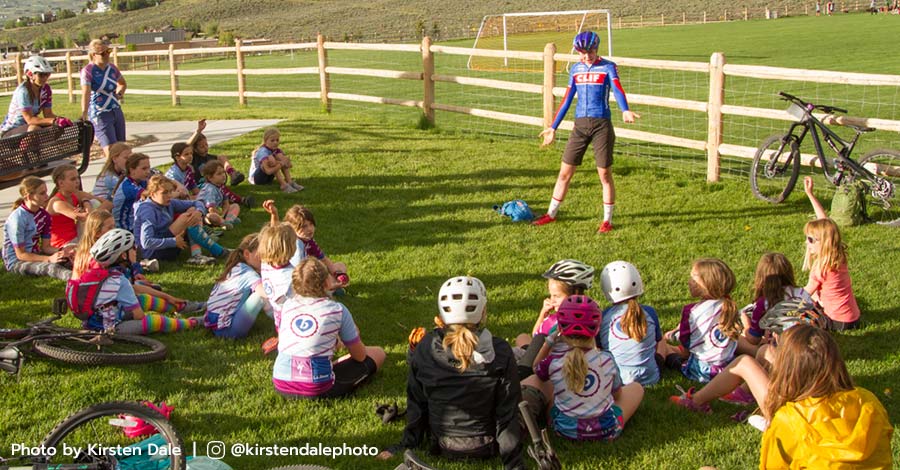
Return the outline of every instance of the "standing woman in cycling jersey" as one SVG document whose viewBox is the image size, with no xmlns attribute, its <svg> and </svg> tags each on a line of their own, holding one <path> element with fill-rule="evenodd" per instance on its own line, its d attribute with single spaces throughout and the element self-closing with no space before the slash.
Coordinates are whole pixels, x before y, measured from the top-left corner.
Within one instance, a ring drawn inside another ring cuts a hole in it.
<svg viewBox="0 0 900 470">
<path fill-rule="evenodd" d="M 585 31 L 574 37 L 573 46 L 580 54 L 580 62 L 572 66 L 565 95 L 552 125 L 540 133 L 543 138 L 542 147 L 554 142 L 556 130 L 567 112 L 576 93 L 578 97 L 575 116 L 575 126 L 564 151 L 560 170 L 547 213 L 534 221 L 533 225 L 544 225 L 555 221 L 557 212 L 567 193 L 570 182 L 586 151 L 588 144 L 593 143 L 595 160 L 603 192 L 603 218 L 598 230 L 599 234 L 612 231 L 612 215 L 615 202 L 615 192 L 611 169 L 615 134 L 610 120 L 611 114 L 608 98 L 611 89 L 621 110 L 623 122 L 632 123 L 641 116 L 629 109 L 624 90 L 619 80 L 616 64 L 600 57 L 597 52 L 600 42 L 599 35 L 590 31 Z"/>
<path fill-rule="evenodd" d="M 104 155 L 108 157 L 109 146 L 114 143 L 125 140 L 125 121 L 120 102 L 127 87 L 126 82 L 118 68 L 109 61 L 110 49 L 107 42 L 96 39 L 91 41 L 88 47 L 89 63 L 81 70 L 80 79 L 83 94 L 82 99 L 82 119 L 90 119 L 94 126 L 96 138 L 103 149 Z"/>
<path fill-rule="evenodd" d="M 33 55 L 26 60 L 24 65 L 25 79 L 15 90 L 9 107 L 8 113 L 0 127 L 0 136 L 5 137 L 37 130 L 54 125 L 59 125 L 64 127 L 73 125 L 70 120 L 55 115 L 52 110 L 52 91 L 48 82 L 53 69 L 49 63 L 43 56 Z"/>
</svg>

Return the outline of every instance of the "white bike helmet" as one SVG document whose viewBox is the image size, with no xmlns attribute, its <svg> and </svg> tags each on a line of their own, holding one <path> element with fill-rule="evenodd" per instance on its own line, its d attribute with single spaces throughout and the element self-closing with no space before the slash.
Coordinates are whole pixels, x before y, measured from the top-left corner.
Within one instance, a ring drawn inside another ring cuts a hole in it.
<svg viewBox="0 0 900 470">
<path fill-rule="evenodd" d="M 466 276 L 450 278 L 443 284 L 439 292 L 438 303 L 441 320 L 446 324 L 480 324 L 483 318 L 486 301 L 486 291 L 482 282 L 477 278 Z"/>
<path fill-rule="evenodd" d="M 635 266 L 630 263 L 621 260 L 609 263 L 603 269 L 601 273 L 601 287 L 608 301 L 615 303 L 621 302 L 643 294 L 644 288 L 640 274 Z"/>
<path fill-rule="evenodd" d="M 109 266 L 113 263 L 118 260 L 122 253 L 125 253 L 133 247 L 135 239 L 133 234 L 127 230 L 115 228 L 111 230 L 100 237 L 90 249 L 91 256 L 104 268 Z"/>
<path fill-rule="evenodd" d="M 28 76 L 39 73 L 52 73 L 53 69 L 49 62 L 43 57 L 39 55 L 33 55 L 28 58 L 24 64 L 24 70 Z"/>
<path fill-rule="evenodd" d="M 565 259 L 557 262 L 550 267 L 543 275 L 544 278 L 558 280 L 574 287 L 588 290 L 592 286 L 594 271 L 593 267 L 577 260 L 569 259 Z"/>
</svg>

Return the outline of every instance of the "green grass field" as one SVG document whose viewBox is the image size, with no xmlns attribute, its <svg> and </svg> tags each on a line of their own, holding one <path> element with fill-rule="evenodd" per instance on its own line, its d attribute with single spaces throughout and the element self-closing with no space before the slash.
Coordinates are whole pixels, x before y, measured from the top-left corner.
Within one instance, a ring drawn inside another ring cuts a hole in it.
<svg viewBox="0 0 900 470">
<path fill-rule="evenodd" d="M 739 280 L 734 296 L 741 305 L 750 301 L 749 289 L 756 262 L 764 251 L 783 251 L 793 262 L 801 284 L 807 279 L 800 269 L 804 246 L 802 227 L 813 213 L 800 191 L 778 207 L 754 200 L 745 179 L 729 178 L 710 186 L 698 175 L 648 164 L 643 148 L 621 140 L 614 171 L 617 185 L 616 231 L 604 236 L 595 235 L 599 212 L 599 184 L 591 167 L 580 169 L 556 224 L 540 228 L 510 223 L 491 211 L 492 205 L 516 198 L 526 199 L 538 213 L 547 206 L 562 147 L 539 151 L 535 141 L 497 134 L 488 122 L 465 122 L 462 117 L 438 113 L 438 130 L 417 130 L 417 110 L 336 102 L 332 115 L 321 114 L 314 100 L 252 101 L 240 110 L 230 100 L 185 98 L 180 108 L 170 108 L 167 98 L 130 96 L 125 110 L 130 120 L 262 117 L 282 116 L 282 146 L 301 170 L 302 193 L 286 196 L 264 187 L 239 186 L 238 193 L 277 199 L 282 211 L 296 202 L 312 208 L 318 221 L 317 240 L 332 259 L 347 262 L 353 282 L 342 300 L 353 313 L 366 344 L 383 346 L 389 354 L 383 372 L 351 398 L 338 401 L 285 401 L 271 386 L 272 357 L 262 357 L 258 345 L 273 333 L 272 323 L 262 316 L 246 341 L 219 341 L 203 330 L 158 337 L 171 347 L 167 361 L 149 365 L 85 369 L 33 357 L 18 378 L 0 376 L 0 455 L 7 456 L 12 443 L 37 444 L 56 422 L 78 409 L 104 400 L 164 400 L 176 406 L 173 421 L 185 442 L 204 450 L 207 442 L 291 445 L 368 445 L 383 448 L 399 440 L 402 424 L 382 425 L 374 413 L 375 403 L 404 401 L 406 335 L 412 327 L 431 325 L 439 283 L 451 276 L 469 273 L 482 279 L 488 287 L 488 329 L 507 340 L 531 328 L 547 289 L 540 274 L 557 259 L 569 257 L 585 260 L 598 268 L 615 259 L 631 260 L 641 270 L 647 290 L 642 300 L 658 309 L 664 328 L 675 327 L 682 305 L 691 301 L 686 283 L 693 258 L 719 256 L 731 266 Z M 616 443 L 555 443 L 566 468 L 693 468 L 711 464 L 723 469 L 745 469 L 757 466 L 760 433 L 730 420 L 737 407 L 715 402 L 712 416 L 699 416 L 676 408 L 665 399 L 688 381 L 670 371 L 648 392 L 638 412 Z M 874 225 L 844 229 L 854 286 L 866 323 L 864 329 L 835 336 L 856 382 L 879 396 L 894 423 L 900 422 L 896 390 L 900 349 L 892 341 L 900 332 L 897 301 L 900 241 L 895 231 Z M 0 329 L 48 316 L 50 299 L 63 293 L 61 281 L 15 277 L 0 269 Z M 738 42 L 712 26 L 617 32 L 618 45 L 637 44 L 658 33 L 658 55 L 683 54 L 702 60 L 715 40 Z M 151 277 L 176 295 L 198 300 L 207 297 L 222 263 L 204 269 L 163 262 L 163 272 Z M 224 459 L 236 469 L 259 469 L 295 463 L 315 463 L 340 468 L 394 468 L 367 458 L 246 457 Z M 260 143 L 260 131 L 215 147 L 246 169 L 250 152 Z M 793 54 L 774 39 L 754 42 L 762 64 L 792 66 Z M 233 247 L 243 235 L 257 230 L 267 220 L 261 209 L 242 214 L 243 224 L 223 238 L 224 245 Z M 836 35 L 852 31 L 875 38 L 889 29 L 860 28 L 862 18 L 847 16 L 848 23 L 833 22 Z M 780 22 L 748 22 L 759 38 L 788 33 L 777 30 Z M 865 61 L 840 53 L 849 70 L 866 70 Z M 293 86 L 285 78 L 251 77 L 260 84 Z M 420 83 L 396 85 L 391 93 L 420 93 Z M 381 89 L 378 79 L 356 79 L 348 85 Z M 436 463 L 451 469 L 485 468 L 484 464 Z M 230 87 L 226 82 L 184 82 L 183 86 Z M 896 468 L 900 468 L 900 436 L 892 440 Z M 58 113 L 72 115 L 75 108 L 58 98 Z M 379 62 L 371 54 L 347 58 L 364 64 Z M 877 95 L 896 113 L 895 95 Z M 818 26 L 793 19 L 808 35 Z M 819 194 L 827 203 L 831 193 L 820 181 Z M 252 66 L 285 58 L 260 56 Z M 760 96 L 774 91 L 759 86 L 752 91 Z M 131 87 L 150 87 L 134 76 Z M 656 77 L 652 86 L 663 88 L 664 77 Z M 402 63 L 391 55 L 382 62 Z M 652 112 L 644 119 L 654 126 Z M 597 287 L 590 294 L 603 298 Z"/>
</svg>

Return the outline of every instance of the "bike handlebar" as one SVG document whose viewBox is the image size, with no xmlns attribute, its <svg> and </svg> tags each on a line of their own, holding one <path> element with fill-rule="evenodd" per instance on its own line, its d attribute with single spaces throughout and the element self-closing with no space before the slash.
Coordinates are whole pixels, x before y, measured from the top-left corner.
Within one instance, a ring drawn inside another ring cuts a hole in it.
<svg viewBox="0 0 900 470">
<path fill-rule="evenodd" d="M 800 98 L 780 90 L 778 94 L 780 96 L 785 100 L 790 101 L 805 108 L 817 109 L 827 113 L 837 112 L 846 114 L 848 110 L 832 106 L 824 105 L 816 105 L 804 101 Z"/>
</svg>

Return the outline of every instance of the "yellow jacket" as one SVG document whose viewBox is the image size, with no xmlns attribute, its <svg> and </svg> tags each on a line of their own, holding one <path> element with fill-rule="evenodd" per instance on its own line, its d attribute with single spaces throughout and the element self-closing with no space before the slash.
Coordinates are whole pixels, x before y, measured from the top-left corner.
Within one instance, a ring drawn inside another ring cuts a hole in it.
<svg viewBox="0 0 900 470">
<path fill-rule="evenodd" d="M 891 442 L 892 429 L 886 410 L 872 393 L 861 388 L 840 392 L 824 398 L 810 398 L 797 402 L 789 402 L 778 409 L 762 439 L 760 469 L 822 469 L 837 470 L 890 469 L 892 465 Z"/>
</svg>

